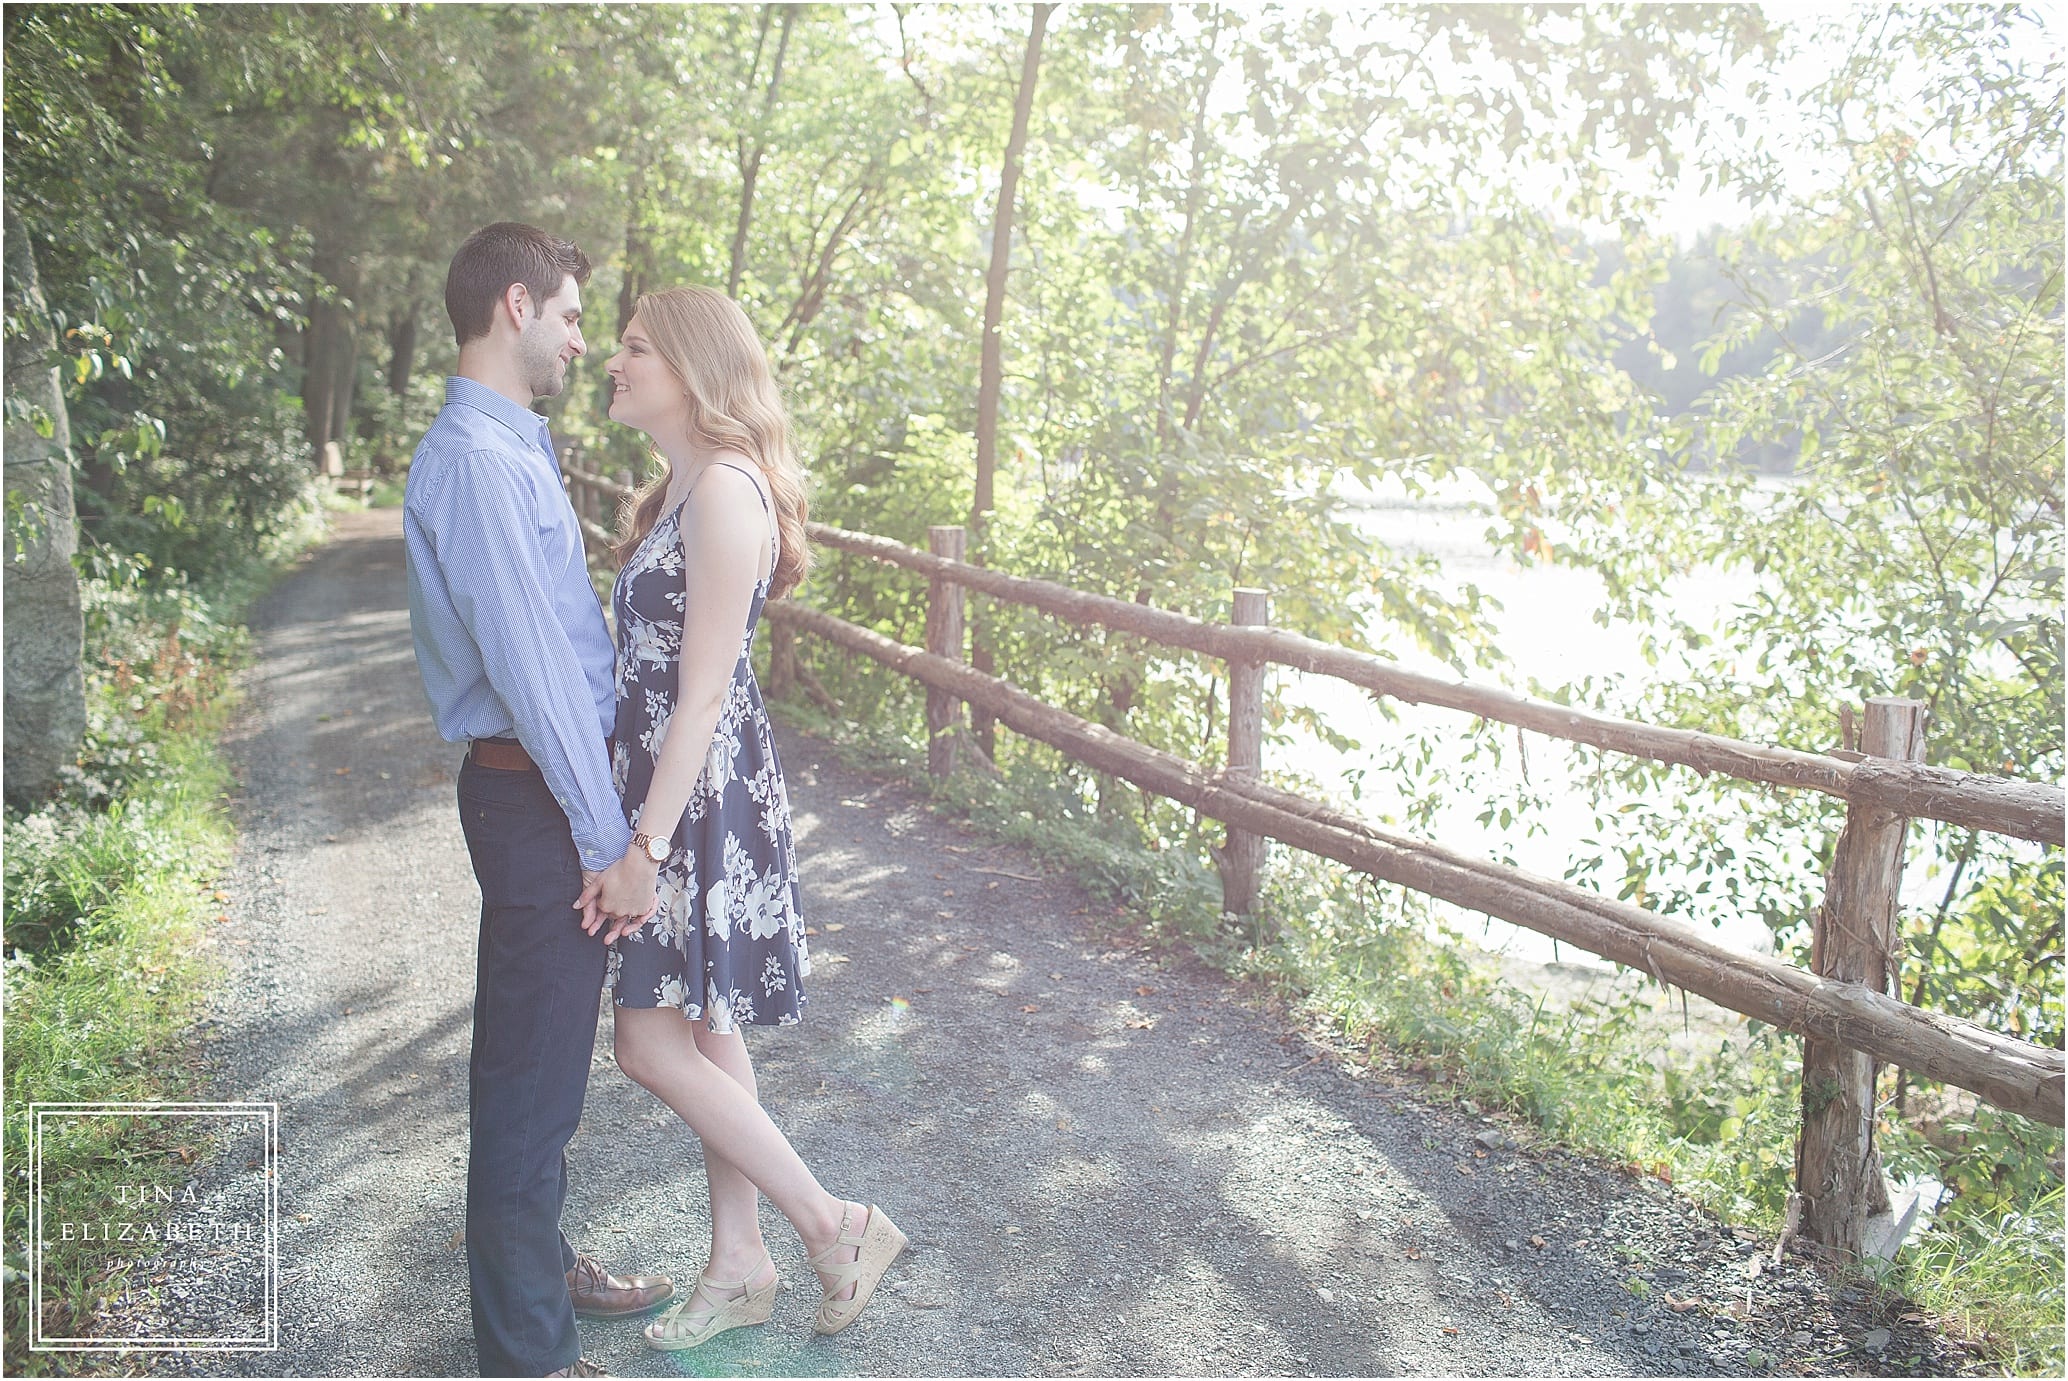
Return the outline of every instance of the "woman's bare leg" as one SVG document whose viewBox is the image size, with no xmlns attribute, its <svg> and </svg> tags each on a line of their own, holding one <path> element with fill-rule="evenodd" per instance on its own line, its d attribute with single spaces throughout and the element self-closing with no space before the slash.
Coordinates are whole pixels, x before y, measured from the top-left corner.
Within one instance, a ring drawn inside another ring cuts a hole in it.
<svg viewBox="0 0 2068 1381">
<path fill-rule="evenodd" d="M 739 1168 L 707 1145 L 705 1155 L 711 1207 L 712 1237 L 708 1274 L 720 1282 L 758 1278 L 759 1269 L 768 1255 L 758 1216 L 759 1190 Z M 738 1030 L 724 1035 L 713 1033 L 702 1021 L 688 1023 L 698 1050 L 758 1102 L 758 1090 L 746 1045 Z"/>
<path fill-rule="evenodd" d="M 825 1191 L 760 1105 L 750 1088 L 705 1053 L 695 1030 L 702 1024 L 686 1020 L 677 1009 L 617 1007 L 615 1014 L 615 1054 L 622 1070 L 675 1111 L 703 1143 L 708 1165 L 716 1159 L 767 1196 L 792 1224 L 810 1255 L 836 1245 L 845 1209 L 854 1208 L 854 1227 L 861 1227 L 863 1206 L 846 1203 Z M 725 1172 L 712 1171 L 714 1252 L 734 1250 L 733 1228 L 719 1226 L 719 1196 L 728 1195 L 728 1223 L 737 1223 L 740 1197 L 746 1197 L 745 1217 L 752 1222 L 756 1216 L 751 1195 L 741 1196 Z M 859 1252 L 848 1247 L 837 1254 L 839 1260 L 853 1260 Z"/>
</svg>

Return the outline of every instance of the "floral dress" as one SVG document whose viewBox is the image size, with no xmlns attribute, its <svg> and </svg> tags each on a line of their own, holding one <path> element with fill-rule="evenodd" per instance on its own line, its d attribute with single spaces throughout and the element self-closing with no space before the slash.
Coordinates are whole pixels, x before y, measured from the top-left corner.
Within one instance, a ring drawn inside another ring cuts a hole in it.
<svg viewBox="0 0 2068 1381">
<path fill-rule="evenodd" d="M 797 1024 L 804 1001 L 801 982 L 810 972 L 790 828 L 791 812 L 770 725 L 750 662 L 753 634 L 769 592 L 768 579 L 756 586 L 731 683 L 704 764 L 658 873 L 658 910 L 647 924 L 612 945 L 605 982 L 619 1007 L 673 1007 L 722 1035 L 740 1025 Z M 616 577 L 612 600 L 618 638 L 613 776 L 635 830 L 676 704 L 683 633 L 685 556 L 678 505 L 662 516 Z"/>
</svg>

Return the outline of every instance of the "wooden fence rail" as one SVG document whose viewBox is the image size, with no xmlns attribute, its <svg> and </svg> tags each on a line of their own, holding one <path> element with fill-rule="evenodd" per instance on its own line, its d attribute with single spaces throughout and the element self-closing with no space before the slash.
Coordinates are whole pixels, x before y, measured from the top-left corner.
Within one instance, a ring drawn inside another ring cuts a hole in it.
<svg viewBox="0 0 2068 1381">
<path fill-rule="evenodd" d="M 1284 630 L 1211 624 L 1177 613 L 940 558 L 886 538 L 811 523 L 813 541 L 871 557 L 1079 623 L 1096 623 L 1226 660 L 1268 662 L 1333 676 L 1399 700 L 1444 706 L 1553 737 L 1752 781 L 1815 790 L 1847 800 L 1875 802 L 1908 818 L 1929 818 L 2049 844 L 2061 844 L 2068 815 L 2060 788 L 1912 763 L 1861 761 L 1759 745 L 1716 735 L 1650 725 L 1527 697 L 1502 688 L 1414 672 L 1384 658 L 1327 644 Z"/>
<path fill-rule="evenodd" d="M 1805 1037 L 1804 1125 L 1796 1154 L 1804 1233 L 1824 1245 L 1860 1255 L 1869 1218 L 1887 1207 L 1874 1141 L 1876 1072 L 1882 1061 L 1973 1092 L 2010 1112 L 2064 1125 L 2064 1053 L 1923 1010 L 1893 997 L 1901 955 L 1895 919 L 1907 819 L 1929 818 L 2059 846 L 2063 839 L 2064 795 L 2058 788 L 1923 765 L 1921 704 L 1870 700 L 1867 745 L 1875 754 L 1809 754 L 1615 718 L 1494 687 L 1416 673 L 1384 659 L 1267 627 L 1265 592 L 1235 591 L 1233 627 L 964 563 L 959 528 L 933 529 L 930 554 L 882 537 L 810 523 L 813 540 L 928 576 L 928 649 L 915 648 L 787 600 L 769 604 L 766 615 L 783 640 L 801 630 L 872 658 L 928 686 L 929 768 L 951 772 L 964 702 L 1091 766 L 1189 806 L 1229 827 L 1218 857 L 1228 908 L 1247 911 L 1265 839 L 1275 839 L 1372 875 L 1554 937 Z M 1813 930 L 1813 972 L 1728 949 L 1681 923 L 1574 886 L 1456 854 L 1261 784 L 1258 724 L 1266 663 L 1326 674 L 1408 702 L 1441 705 L 1565 740 L 1758 782 L 1816 790 L 1849 801 L 1847 821 Z M 962 588 L 1223 659 L 1230 665 L 1229 768 L 1219 775 L 1063 712 L 962 662 Z M 600 510 L 629 491 L 606 477 L 563 464 L 591 549 L 608 548 Z"/>
<path fill-rule="evenodd" d="M 1360 871 L 1560 939 L 1779 1027 L 1860 1049 L 1932 1078 L 1974 1091 L 2000 1107 L 2060 1126 L 2063 1121 L 2064 1053 L 2009 1037 L 1960 1018 L 1930 1013 L 1858 984 L 1823 979 L 1771 958 L 1737 953 L 1677 921 L 1582 888 L 1470 857 L 1375 826 L 1300 797 L 1228 774 L 1216 774 L 1064 712 L 997 678 L 791 601 L 769 603 L 768 619 L 819 636 L 992 713 L 1013 730 L 1225 823 L 1334 859 Z"/>
</svg>

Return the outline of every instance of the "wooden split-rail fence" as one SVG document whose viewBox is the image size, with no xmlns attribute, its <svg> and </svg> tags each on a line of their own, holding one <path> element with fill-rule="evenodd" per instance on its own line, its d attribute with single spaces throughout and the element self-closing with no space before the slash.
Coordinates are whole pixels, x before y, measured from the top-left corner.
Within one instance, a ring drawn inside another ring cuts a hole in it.
<svg viewBox="0 0 2068 1381">
<path fill-rule="evenodd" d="M 1269 627 L 1266 592 L 1235 589 L 1232 623 L 1220 624 L 966 563 L 962 528 L 932 527 L 929 552 L 883 537 L 811 523 L 814 542 L 909 570 L 929 580 L 926 648 L 914 647 L 787 599 L 770 603 L 765 614 L 780 635 L 811 634 L 925 684 L 930 771 L 955 771 L 966 705 L 1085 764 L 1190 807 L 1228 827 L 1219 861 L 1227 911 L 1249 912 L 1267 838 L 1322 856 L 1372 876 L 1536 931 L 1805 1038 L 1793 1219 L 1806 1238 L 1856 1257 L 1866 1249 L 1870 1221 L 1890 1208 L 1875 1142 L 1877 1071 L 1886 1063 L 1975 1093 L 1997 1107 L 2057 1126 L 2064 1124 L 2064 1052 L 1900 1001 L 1897 910 L 1908 821 L 1925 818 L 2061 847 L 2065 799 L 2061 788 L 1925 765 L 1923 704 L 1883 697 L 1867 702 L 1858 751 L 1809 753 L 1637 722 L 1522 696 L 1508 689 L 1414 672 L 1388 660 Z M 1573 885 L 1457 853 L 1266 784 L 1261 775 L 1263 669 L 1274 664 L 1337 677 L 1381 696 L 1446 707 L 1564 740 L 1755 782 L 1822 792 L 1849 803 L 1813 927 L 1810 969 L 1729 949 L 1690 925 Z M 1214 772 L 1067 713 L 965 663 L 963 591 L 1037 609 L 1078 626 L 1098 625 L 1226 661 L 1231 696 L 1226 767 Z M 584 470 L 572 458 L 563 467 L 586 538 L 599 553 L 630 484 Z"/>
</svg>

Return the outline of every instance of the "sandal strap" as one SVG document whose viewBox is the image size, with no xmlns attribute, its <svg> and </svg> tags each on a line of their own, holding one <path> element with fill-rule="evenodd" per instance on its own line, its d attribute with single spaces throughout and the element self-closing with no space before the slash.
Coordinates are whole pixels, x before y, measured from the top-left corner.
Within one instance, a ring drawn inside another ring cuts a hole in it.
<svg viewBox="0 0 2068 1381">
<path fill-rule="evenodd" d="M 808 1264 L 817 1269 L 833 1274 L 859 1263 L 854 1262 L 821 1264 L 823 1258 L 829 1257 L 844 1246 L 861 1247 L 865 1241 L 865 1231 L 853 1226 L 853 1209 L 855 1205 L 849 1204 L 844 1207 L 839 1234 L 834 1244 L 807 1257 Z M 868 1212 L 865 1207 L 864 1218 L 865 1223 Z"/>
<path fill-rule="evenodd" d="M 711 1277 L 706 1273 L 699 1273 L 699 1289 L 706 1287 L 717 1290 L 752 1290 L 752 1279 L 763 1273 L 764 1268 L 773 1266 L 772 1256 L 767 1256 L 761 1265 L 754 1268 L 747 1277 L 735 1282 L 724 1282 Z"/>
<path fill-rule="evenodd" d="M 814 1259 L 814 1270 L 831 1277 L 836 1283 L 828 1288 L 827 1294 L 836 1294 L 855 1283 L 863 1273 L 865 1268 L 860 1259 L 848 1262 L 818 1264 Z"/>
<path fill-rule="evenodd" d="M 726 1282 L 715 1280 L 705 1273 L 700 1273 L 697 1286 L 659 1317 L 650 1327 L 665 1335 L 675 1331 L 673 1325 L 684 1313 L 690 1313 L 699 1296 L 703 1297 L 709 1307 L 693 1312 L 702 1316 L 695 1328 L 682 1330 L 692 1332 L 707 1325 L 729 1308 L 745 1304 L 754 1289 L 752 1279 L 775 1264 L 770 1256 L 746 1278 L 737 1282 Z M 726 1297 L 713 1292 L 736 1290 L 746 1292 L 739 1296 Z"/>
</svg>

